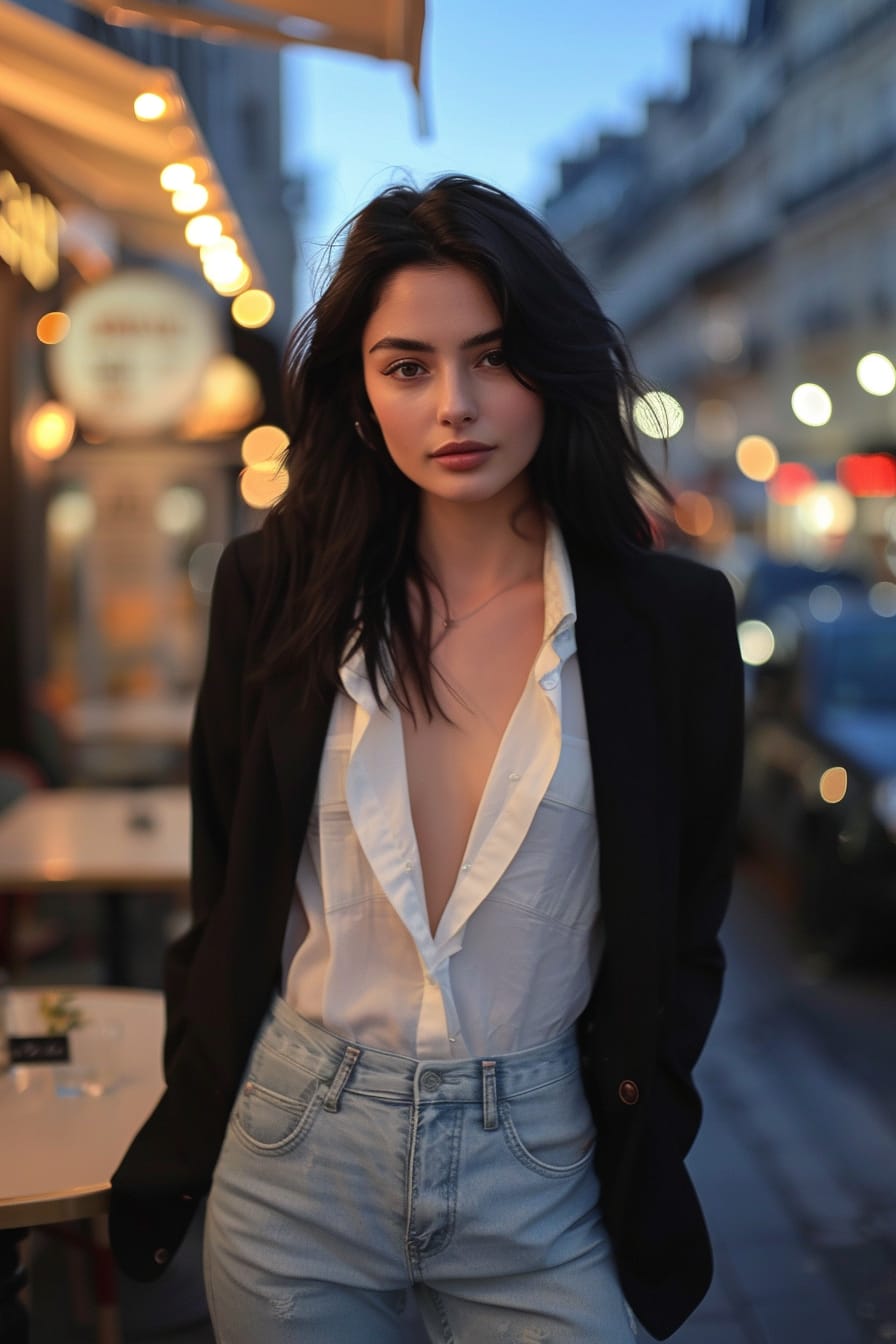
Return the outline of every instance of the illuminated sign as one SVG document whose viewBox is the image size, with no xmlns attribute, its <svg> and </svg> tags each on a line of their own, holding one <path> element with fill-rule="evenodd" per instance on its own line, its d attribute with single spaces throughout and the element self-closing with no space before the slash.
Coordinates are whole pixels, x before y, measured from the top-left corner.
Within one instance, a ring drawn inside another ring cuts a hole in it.
<svg viewBox="0 0 896 1344">
<path fill-rule="evenodd" d="M 58 279 L 58 244 L 60 216 L 52 202 L 42 195 L 33 193 L 27 184 L 18 182 L 9 170 L 0 170 L 0 258 L 7 263 L 13 273 L 23 275 L 36 290 L 49 289 Z"/>
<path fill-rule="evenodd" d="M 140 437 L 162 432 L 175 425 L 196 396 L 209 363 L 220 351 L 217 313 L 203 295 L 168 274 L 149 270 L 126 270 L 78 291 L 66 308 L 72 324 L 64 341 L 47 349 L 49 375 L 61 401 L 72 408 L 81 424 L 104 436 Z"/>
</svg>

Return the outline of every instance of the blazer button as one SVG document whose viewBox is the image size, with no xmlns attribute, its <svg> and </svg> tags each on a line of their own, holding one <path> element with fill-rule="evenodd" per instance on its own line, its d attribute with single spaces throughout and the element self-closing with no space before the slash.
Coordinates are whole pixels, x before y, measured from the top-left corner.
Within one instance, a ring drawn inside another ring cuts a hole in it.
<svg viewBox="0 0 896 1344">
<path fill-rule="evenodd" d="M 161 1266 L 166 1264 L 170 1257 L 169 1249 L 162 1247 L 155 1249 L 153 1255 L 153 1259 L 155 1263 Z"/>
<path fill-rule="evenodd" d="M 618 1095 L 623 1104 L 631 1106 L 637 1103 L 640 1095 L 638 1086 L 635 1082 L 629 1079 L 625 1079 L 620 1084 L 618 1088 Z"/>
</svg>

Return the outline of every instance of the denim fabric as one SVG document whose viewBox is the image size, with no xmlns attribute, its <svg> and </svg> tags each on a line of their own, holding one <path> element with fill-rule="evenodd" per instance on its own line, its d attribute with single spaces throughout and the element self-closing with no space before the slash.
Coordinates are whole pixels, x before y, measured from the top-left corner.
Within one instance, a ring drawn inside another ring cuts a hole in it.
<svg viewBox="0 0 896 1344">
<path fill-rule="evenodd" d="M 206 1285 L 218 1344 L 395 1344 L 406 1337 L 402 1323 L 410 1292 L 416 1297 L 429 1340 L 450 1344 L 627 1344 L 636 1338 L 598 1206 L 593 1123 L 581 1086 L 577 1048 L 572 1031 L 543 1046 L 491 1060 L 423 1061 L 353 1045 L 307 1022 L 277 996 L 256 1041 L 233 1111 L 208 1200 L 205 1237 Z"/>
</svg>

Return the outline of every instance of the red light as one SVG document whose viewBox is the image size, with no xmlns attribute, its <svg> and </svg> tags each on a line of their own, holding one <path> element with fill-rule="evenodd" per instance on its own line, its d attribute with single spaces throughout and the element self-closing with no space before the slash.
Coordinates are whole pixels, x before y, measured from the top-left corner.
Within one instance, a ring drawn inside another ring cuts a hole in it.
<svg viewBox="0 0 896 1344">
<path fill-rule="evenodd" d="M 851 454 L 838 461 L 836 471 L 838 481 L 856 497 L 888 497 L 896 494 L 896 459 L 884 453 L 873 454 Z"/>
<path fill-rule="evenodd" d="M 803 493 L 815 483 L 816 475 L 808 465 L 797 462 L 782 462 L 773 476 L 766 484 L 766 490 L 769 497 L 778 504 L 794 504 Z"/>
</svg>

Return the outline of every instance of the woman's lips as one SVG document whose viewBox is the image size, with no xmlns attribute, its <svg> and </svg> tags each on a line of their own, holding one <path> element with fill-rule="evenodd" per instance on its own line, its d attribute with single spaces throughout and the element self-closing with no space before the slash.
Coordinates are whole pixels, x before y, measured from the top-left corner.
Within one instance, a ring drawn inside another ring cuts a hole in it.
<svg viewBox="0 0 896 1344">
<path fill-rule="evenodd" d="M 432 454 L 433 459 L 443 466 L 451 470 L 470 470 L 482 465 L 494 450 L 493 446 L 471 441 L 464 441 L 445 445 Z"/>
</svg>

